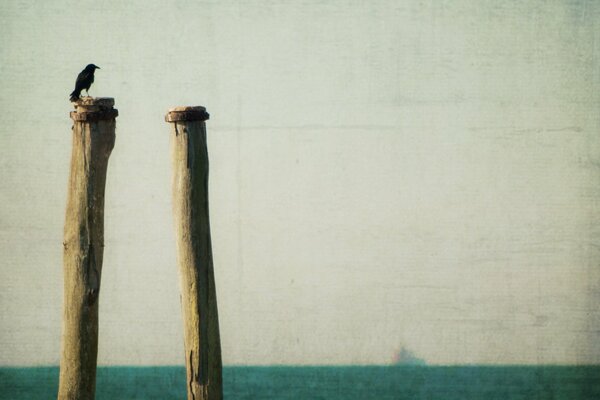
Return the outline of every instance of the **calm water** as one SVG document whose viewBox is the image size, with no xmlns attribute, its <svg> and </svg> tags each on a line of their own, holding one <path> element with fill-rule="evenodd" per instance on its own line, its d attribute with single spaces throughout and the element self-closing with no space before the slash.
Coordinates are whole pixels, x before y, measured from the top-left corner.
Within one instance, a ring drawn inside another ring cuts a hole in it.
<svg viewBox="0 0 600 400">
<path fill-rule="evenodd" d="M 371 366 L 367 367 L 224 367 L 224 390 L 226 399 L 396 399 L 441 399 L 445 400 L 486 399 L 522 400 L 540 399 L 591 400 L 600 399 L 600 366 L 568 367 L 423 367 L 398 366 Z M 97 382 L 97 399 L 185 399 L 185 372 L 183 367 L 99 367 Z M 58 382 L 58 367 L 42 367 L 38 368 L 0 368 L 0 399 L 55 399 Z"/>
</svg>

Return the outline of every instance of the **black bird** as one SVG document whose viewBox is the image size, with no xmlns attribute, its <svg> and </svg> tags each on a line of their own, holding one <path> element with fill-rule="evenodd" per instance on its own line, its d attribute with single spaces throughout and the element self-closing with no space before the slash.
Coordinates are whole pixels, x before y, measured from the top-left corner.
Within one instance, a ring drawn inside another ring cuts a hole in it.
<svg viewBox="0 0 600 400">
<path fill-rule="evenodd" d="M 95 69 L 99 69 L 101 68 L 93 64 L 88 64 L 81 73 L 80 72 L 76 80 L 75 89 L 70 95 L 70 101 L 74 102 L 78 100 L 80 96 L 81 91 L 85 89 L 86 93 L 89 89 L 94 81 L 94 75 Z"/>
</svg>

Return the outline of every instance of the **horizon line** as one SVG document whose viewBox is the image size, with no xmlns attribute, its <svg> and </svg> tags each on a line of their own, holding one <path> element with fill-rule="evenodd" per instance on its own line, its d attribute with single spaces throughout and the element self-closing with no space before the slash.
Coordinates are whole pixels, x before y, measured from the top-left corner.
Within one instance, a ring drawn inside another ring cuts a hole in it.
<svg viewBox="0 0 600 400">
<path fill-rule="evenodd" d="M 279 367 L 284 368 L 312 368 L 365 367 L 399 367 L 424 368 L 472 367 L 501 368 L 515 367 L 600 367 L 600 363 L 574 364 L 552 364 L 548 363 L 540 364 L 484 364 L 469 363 L 461 364 L 403 364 L 389 363 L 387 364 L 223 364 L 222 368 L 275 368 Z M 114 365 L 98 365 L 97 368 L 185 368 L 185 364 L 148 364 L 138 365 L 116 364 Z M 43 365 L 0 365 L 0 369 L 57 368 L 61 366 L 57 364 L 47 364 Z"/>
</svg>

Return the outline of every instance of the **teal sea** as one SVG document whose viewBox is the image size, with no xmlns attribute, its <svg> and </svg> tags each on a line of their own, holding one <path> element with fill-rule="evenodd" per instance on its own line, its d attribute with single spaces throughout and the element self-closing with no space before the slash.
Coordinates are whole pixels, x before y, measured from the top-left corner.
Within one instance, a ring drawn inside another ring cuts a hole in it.
<svg viewBox="0 0 600 400">
<path fill-rule="evenodd" d="M 595 400 L 600 399 L 600 366 L 580 366 L 574 367 L 552 366 L 509 366 L 505 367 L 469 366 L 432 367 L 428 366 L 391 366 L 303 367 L 287 366 L 265 367 L 235 367 L 224 367 L 224 393 L 226 399 L 319 399 L 336 400 L 346 399 L 401 400 L 406 399 L 417 400 L 424 399 L 459 400 L 476 399 L 530 400 L 534 399 Z M 185 399 L 185 371 L 183 367 L 99 367 L 97 377 L 97 399 Z M 56 399 L 59 371 L 57 367 L 11 368 L 0 368 L 0 399 Z"/>
</svg>

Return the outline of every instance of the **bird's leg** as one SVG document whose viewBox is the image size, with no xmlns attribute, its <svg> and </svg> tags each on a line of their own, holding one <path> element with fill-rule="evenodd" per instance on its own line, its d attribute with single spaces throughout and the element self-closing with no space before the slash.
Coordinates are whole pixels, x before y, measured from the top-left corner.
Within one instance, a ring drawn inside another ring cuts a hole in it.
<svg viewBox="0 0 600 400">
<path fill-rule="evenodd" d="M 89 94 L 88 89 L 84 89 L 86 90 L 86 97 L 89 97 Z"/>
</svg>

